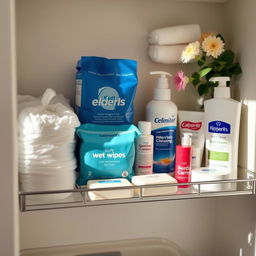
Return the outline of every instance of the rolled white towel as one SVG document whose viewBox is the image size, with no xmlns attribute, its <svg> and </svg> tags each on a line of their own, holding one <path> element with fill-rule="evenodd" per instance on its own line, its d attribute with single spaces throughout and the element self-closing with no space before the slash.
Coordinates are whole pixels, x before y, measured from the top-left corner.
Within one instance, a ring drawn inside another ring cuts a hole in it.
<svg viewBox="0 0 256 256">
<path fill-rule="evenodd" d="M 187 45 L 176 45 L 166 46 L 153 45 L 149 46 L 149 55 L 152 60 L 153 61 L 157 63 L 168 64 L 174 64 L 181 63 L 181 56 L 182 52 Z"/>
<path fill-rule="evenodd" d="M 189 24 L 187 25 L 181 25 L 162 28 L 153 30 L 149 35 L 149 43 L 151 44 L 166 45 L 170 45 L 185 44 L 196 41 L 200 39 L 201 31 L 200 26 L 197 24 Z"/>
</svg>

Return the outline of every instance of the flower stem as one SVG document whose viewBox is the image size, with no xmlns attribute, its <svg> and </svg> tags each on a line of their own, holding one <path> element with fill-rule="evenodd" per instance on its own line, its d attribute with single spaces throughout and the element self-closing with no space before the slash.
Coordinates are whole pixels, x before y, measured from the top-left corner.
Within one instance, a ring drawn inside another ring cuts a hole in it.
<svg viewBox="0 0 256 256">
<path fill-rule="evenodd" d="M 195 59 L 197 61 L 199 61 L 203 63 L 204 64 L 206 64 L 206 61 L 201 58 L 200 56 L 196 56 Z"/>
</svg>

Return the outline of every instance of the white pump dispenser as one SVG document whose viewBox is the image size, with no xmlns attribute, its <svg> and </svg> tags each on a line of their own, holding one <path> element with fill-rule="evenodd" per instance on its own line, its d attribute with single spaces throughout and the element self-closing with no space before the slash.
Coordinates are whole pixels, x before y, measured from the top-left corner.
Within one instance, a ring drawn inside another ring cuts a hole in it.
<svg viewBox="0 0 256 256">
<path fill-rule="evenodd" d="M 192 144 L 192 137 L 191 139 L 192 135 L 191 133 L 186 133 L 188 132 L 184 133 L 181 141 L 181 145 L 184 146 L 191 146 Z"/>
<path fill-rule="evenodd" d="M 152 128 L 151 134 L 154 136 L 154 157 L 153 171 L 156 173 L 173 173 L 175 166 L 176 139 L 177 113 L 177 107 L 171 100 L 171 91 L 169 87 L 168 80 L 167 76 L 172 76 L 168 73 L 163 71 L 155 71 L 149 73 L 152 75 L 160 75 L 157 81 L 157 85 L 155 89 L 154 88 L 153 100 L 148 103 L 146 107 L 146 120 L 151 122 Z"/>
<path fill-rule="evenodd" d="M 219 86 L 214 88 L 214 98 L 205 101 L 204 105 L 205 109 L 206 137 L 206 166 L 219 171 L 229 179 L 237 179 L 238 147 L 239 130 L 241 107 L 241 103 L 230 98 L 230 88 L 226 86 L 227 81 L 231 81 L 229 77 L 215 77 L 210 80 L 219 83 Z M 235 185 L 226 184 L 227 189 L 235 189 Z"/>
<path fill-rule="evenodd" d="M 160 75 L 158 79 L 156 88 L 154 88 L 154 94 L 153 98 L 156 100 L 170 100 L 171 98 L 171 91 L 169 87 L 169 84 L 167 76 L 172 76 L 170 73 L 162 71 L 154 71 L 149 73 L 152 75 Z"/>
<path fill-rule="evenodd" d="M 230 77 L 214 77 L 209 80 L 213 82 L 218 82 L 218 87 L 215 87 L 214 90 L 214 98 L 230 98 L 230 89 L 231 88 L 227 87 L 227 82 L 230 81 Z"/>
</svg>

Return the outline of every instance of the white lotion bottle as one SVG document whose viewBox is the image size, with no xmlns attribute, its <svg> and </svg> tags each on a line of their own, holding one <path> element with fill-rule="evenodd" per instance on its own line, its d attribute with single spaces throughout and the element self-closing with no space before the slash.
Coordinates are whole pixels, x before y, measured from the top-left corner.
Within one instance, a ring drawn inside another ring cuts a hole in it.
<svg viewBox="0 0 256 256">
<path fill-rule="evenodd" d="M 149 122 L 143 121 L 139 121 L 138 126 L 138 127 L 142 134 L 136 138 L 136 152 L 135 171 L 136 175 L 141 175 L 152 174 L 153 172 L 153 137 L 151 134 L 151 123 Z"/>
<path fill-rule="evenodd" d="M 222 172 L 227 175 L 227 179 L 237 179 L 238 148 L 239 131 L 241 108 L 241 103 L 230 98 L 230 88 L 225 85 L 231 79 L 228 77 L 215 77 L 210 80 L 218 83 L 218 87 L 214 87 L 214 98 L 212 99 L 206 100 L 204 104 L 205 108 L 206 146 L 206 166 Z M 230 184 L 228 184 L 230 188 Z"/>
<path fill-rule="evenodd" d="M 151 134 L 154 136 L 154 143 L 153 166 L 153 173 L 168 173 L 172 175 L 174 174 L 175 164 L 176 140 L 177 116 L 177 106 L 171 100 L 171 90 L 170 90 L 167 76 L 172 76 L 169 73 L 161 71 L 156 71 L 154 72 L 150 72 L 151 75 L 159 75 L 156 88 L 154 90 L 153 96 L 153 100 L 148 103 L 146 107 L 146 120 L 151 122 L 152 128 Z"/>
</svg>

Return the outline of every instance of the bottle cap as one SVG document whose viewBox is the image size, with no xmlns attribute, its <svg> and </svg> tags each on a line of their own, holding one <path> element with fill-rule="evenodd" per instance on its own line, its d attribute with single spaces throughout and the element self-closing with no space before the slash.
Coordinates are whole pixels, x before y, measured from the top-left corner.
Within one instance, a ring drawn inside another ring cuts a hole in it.
<svg viewBox="0 0 256 256">
<path fill-rule="evenodd" d="M 139 121 L 138 126 L 139 130 L 141 131 L 143 135 L 150 135 L 151 133 L 151 122 L 143 121 Z"/>
<path fill-rule="evenodd" d="M 154 88 L 154 99 L 157 100 L 170 100 L 171 98 L 171 91 L 169 87 L 169 84 L 167 76 L 172 76 L 170 73 L 162 71 L 154 71 L 149 73 L 152 75 L 160 75 L 158 79 L 156 88 Z"/>
<path fill-rule="evenodd" d="M 192 134 L 190 133 L 184 133 L 182 139 L 182 144 L 181 142 L 182 146 L 191 146 L 192 144 L 192 137 L 191 139 Z"/>
<path fill-rule="evenodd" d="M 227 87 L 227 82 L 230 81 L 230 77 L 214 77 L 209 80 L 213 82 L 218 82 L 218 87 L 215 87 L 214 90 L 214 98 L 230 98 L 230 89 L 231 88 Z"/>
</svg>

